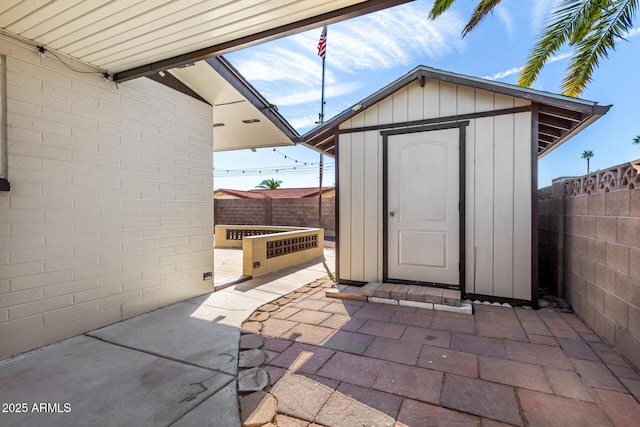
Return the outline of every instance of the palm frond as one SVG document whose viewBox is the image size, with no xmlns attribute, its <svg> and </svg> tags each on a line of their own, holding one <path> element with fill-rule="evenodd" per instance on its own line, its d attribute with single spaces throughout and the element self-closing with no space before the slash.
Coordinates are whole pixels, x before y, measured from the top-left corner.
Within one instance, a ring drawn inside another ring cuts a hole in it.
<svg viewBox="0 0 640 427">
<path fill-rule="evenodd" d="M 562 0 L 551 14 L 549 21 L 540 38 L 533 48 L 521 73 L 517 84 L 527 87 L 531 86 L 550 57 L 559 50 L 560 47 L 573 39 L 575 34 L 584 33 L 586 27 L 590 18 L 597 14 L 597 10 L 603 0 Z"/>
<path fill-rule="evenodd" d="M 451 7 L 455 0 L 435 0 L 435 1 L 429 14 L 429 19 L 433 20 L 441 15 L 447 11 Z"/>
<path fill-rule="evenodd" d="M 576 53 L 571 60 L 562 85 L 562 93 L 569 96 L 578 96 L 590 82 L 594 70 L 598 67 L 600 60 L 608 57 L 611 50 L 615 50 L 615 44 L 620 40 L 624 39 L 624 35 L 633 27 L 633 19 L 638 7 L 639 0 L 614 0 L 606 3 L 602 8 L 597 20 L 593 22 L 588 33 L 584 34 L 582 38 L 571 40 L 577 47 Z"/>
<path fill-rule="evenodd" d="M 481 0 L 476 7 L 469 21 L 465 26 L 462 32 L 462 36 L 464 37 L 471 31 L 485 18 L 488 13 L 492 12 L 495 7 L 499 4 L 501 0 Z"/>
</svg>

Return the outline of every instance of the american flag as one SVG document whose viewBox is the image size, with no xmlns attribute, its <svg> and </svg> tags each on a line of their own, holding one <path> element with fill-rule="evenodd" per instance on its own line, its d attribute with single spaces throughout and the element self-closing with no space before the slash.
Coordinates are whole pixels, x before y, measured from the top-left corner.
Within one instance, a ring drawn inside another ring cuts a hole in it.
<svg viewBox="0 0 640 427">
<path fill-rule="evenodd" d="M 327 38 L 326 39 L 327 28 L 325 25 L 321 34 L 320 37 L 317 48 L 318 48 L 318 56 L 319 56 L 324 60 L 326 56 L 326 52 Z"/>
</svg>

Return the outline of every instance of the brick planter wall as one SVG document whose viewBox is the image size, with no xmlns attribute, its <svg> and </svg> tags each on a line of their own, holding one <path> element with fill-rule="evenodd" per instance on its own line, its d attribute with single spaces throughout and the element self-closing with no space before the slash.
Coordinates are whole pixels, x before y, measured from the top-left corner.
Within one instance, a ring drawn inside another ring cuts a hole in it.
<svg viewBox="0 0 640 427">
<path fill-rule="evenodd" d="M 610 343 L 637 367 L 640 367 L 640 177 L 630 162 L 605 170 L 578 178 L 559 178 L 549 187 L 539 190 L 539 266 L 540 286 L 544 286 L 571 302 L 577 314 L 604 339 Z"/>
</svg>

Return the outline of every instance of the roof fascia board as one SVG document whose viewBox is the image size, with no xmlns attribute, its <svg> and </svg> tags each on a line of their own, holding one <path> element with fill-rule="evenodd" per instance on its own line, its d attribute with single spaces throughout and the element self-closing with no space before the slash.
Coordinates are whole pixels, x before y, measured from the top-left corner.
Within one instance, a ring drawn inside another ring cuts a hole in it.
<svg viewBox="0 0 640 427">
<path fill-rule="evenodd" d="M 231 51 L 295 34 L 324 25 L 328 25 L 384 9 L 413 1 L 414 0 L 367 0 L 356 4 L 274 28 L 191 52 L 119 72 L 114 74 L 113 80 L 118 83 L 188 64 L 223 54 Z"/>
<path fill-rule="evenodd" d="M 491 81 L 440 70 L 432 69 L 425 67 L 418 67 L 415 72 L 428 78 L 432 78 L 447 82 L 454 83 L 489 91 L 517 97 L 540 103 L 592 114 L 596 114 L 596 107 L 605 108 L 604 114 L 609 108 L 598 106 L 596 102 L 545 92 L 542 93 L 533 89 L 507 84 L 501 82 Z"/>
<path fill-rule="evenodd" d="M 590 114 L 603 115 L 609 110 L 610 106 L 601 106 L 594 102 L 552 94 L 543 94 L 531 89 L 518 87 L 498 82 L 489 81 L 430 68 L 419 66 L 400 78 L 366 98 L 358 104 L 359 108 L 354 107 L 344 111 L 323 125 L 312 130 L 300 138 L 299 142 L 307 142 L 337 126 L 356 115 L 363 110 L 378 102 L 417 79 L 421 77 L 432 78 L 438 80 L 518 97 L 535 102 L 586 113 Z"/>
<path fill-rule="evenodd" d="M 556 142 L 548 151 L 542 152 L 540 158 L 571 137 L 575 135 L 598 118 L 607 113 L 611 106 L 600 106 L 595 102 L 549 93 L 542 93 L 532 89 L 515 86 L 499 82 L 490 81 L 422 66 L 418 66 L 400 78 L 366 98 L 354 107 L 344 111 L 322 125 L 305 134 L 296 140 L 312 148 L 316 139 L 322 139 L 325 134 L 330 133 L 342 123 L 414 81 L 423 78 L 432 78 L 438 80 L 527 99 L 535 103 L 544 104 L 589 114 L 589 118 Z"/>
</svg>

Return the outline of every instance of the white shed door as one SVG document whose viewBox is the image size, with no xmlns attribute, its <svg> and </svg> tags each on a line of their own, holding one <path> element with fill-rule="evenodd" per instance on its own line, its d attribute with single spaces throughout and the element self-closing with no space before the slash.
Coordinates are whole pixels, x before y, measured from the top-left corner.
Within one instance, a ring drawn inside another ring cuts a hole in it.
<svg viewBox="0 0 640 427">
<path fill-rule="evenodd" d="M 459 128 L 392 135 L 388 137 L 387 179 L 388 233 L 388 278 L 455 285 L 459 284 Z"/>
</svg>

